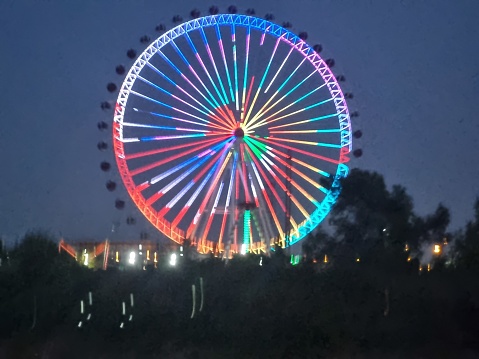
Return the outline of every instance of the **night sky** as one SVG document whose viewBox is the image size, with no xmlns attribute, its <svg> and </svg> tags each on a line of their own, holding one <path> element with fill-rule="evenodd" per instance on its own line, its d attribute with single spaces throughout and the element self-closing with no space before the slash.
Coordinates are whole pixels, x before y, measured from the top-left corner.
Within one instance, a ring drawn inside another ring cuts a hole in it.
<svg viewBox="0 0 479 359">
<path fill-rule="evenodd" d="M 12 242 L 28 230 L 41 228 L 70 239 L 114 239 L 138 238 L 141 231 L 148 232 L 152 239 L 160 236 L 134 207 L 122 186 L 112 194 L 105 189 L 105 183 L 109 178 L 121 183 L 117 173 L 104 174 L 99 167 L 101 160 L 113 161 L 113 155 L 99 152 L 96 145 L 110 135 L 98 131 L 97 122 L 112 120 L 100 107 L 100 102 L 115 98 L 105 90 L 110 80 L 120 85 L 122 78 L 115 73 L 115 65 L 122 64 L 128 67 L 134 62 L 125 57 L 128 48 L 143 49 L 138 39 L 143 35 L 155 36 L 154 28 L 159 22 L 171 26 L 172 15 L 179 14 L 187 20 L 191 9 L 198 6 L 196 1 L 169 2 L 161 1 L 66 1 L 55 0 L 33 1 L 1 0 L 0 5 L 0 152 L 2 156 L 0 180 L 0 235 Z M 384 175 L 388 185 L 403 184 L 414 199 L 416 212 L 422 215 L 432 212 L 440 201 L 452 211 L 451 230 L 458 229 L 471 219 L 474 199 L 479 195 L 479 153 L 478 149 L 479 115 L 479 3 L 474 0 L 389 0 L 300 0 L 244 1 L 236 4 L 241 12 L 253 6 L 258 16 L 273 12 L 276 22 L 291 21 L 293 32 L 308 31 L 310 44 L 323 44 L 323 58 L 333 57 L 336 61 L 334 72 L 348 78 L 342 89 L 355 95 L 349 102 L 350 111 L 358 110 L 361 116 L 352 120 L 353 130 L 362 129 L 363 136 L 353 147 L 363 149 L 365 155 L 350 162 L 350 166 L 376 171 Z M 125 199 L 127 204 L 123 212 L 113 208 L 116 197 Z M 133 227 L 126 224 L 127 216 L 134 216 L 138 221 Z M 216 1 L 222 12 L 232 2 Z M 200 9 L 205 16 L 210 3 L 205 3 Z"/>
</svg>

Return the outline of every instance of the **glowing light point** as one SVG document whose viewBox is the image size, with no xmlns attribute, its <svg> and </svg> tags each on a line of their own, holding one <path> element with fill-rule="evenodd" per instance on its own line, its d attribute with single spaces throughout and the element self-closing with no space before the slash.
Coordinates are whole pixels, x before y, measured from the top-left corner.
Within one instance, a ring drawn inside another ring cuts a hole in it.
<svg viewBox="0 0 479 359">
<path fill-rule="evenodd" d="M 441 252 L 441 246 L 437 244 L 435 245 L 434 246 L 433 253 L 436 254 L 440 254 Z"/>
<path fill-rule="evenodd" d="M 129 258 L 129 262 L 132 266 L 135 262 L 135 256 L 136 256 L 135 252 L 130 252 Z"/>
<path fill-rule="evenodd" d="M 177 257 L 176 253 L 172 253 L 170 257 L 170 259 L 169 263 L 171 266 L 175 266 L 177 262 Z"/>
</svg>

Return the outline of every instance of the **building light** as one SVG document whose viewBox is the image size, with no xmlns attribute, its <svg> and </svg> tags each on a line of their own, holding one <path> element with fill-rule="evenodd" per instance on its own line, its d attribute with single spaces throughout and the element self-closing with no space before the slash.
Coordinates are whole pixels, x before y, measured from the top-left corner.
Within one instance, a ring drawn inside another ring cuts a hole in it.
<svg viewBox="0 0 479 359">
<path fill-rule="evenodd" d="M 89 255 L 88 253 L 84 253 L 84 263 L 82 263 L 86 266 L 88 266 L 88 261 Z"/>
<path fill-rule="evenodd" d="M 411 260 L 411 256 L 408 256 L 407 261 L 410 262 Z"/>
<path fill-rule="evenodd" d="M 116 262 L 119 262 L 119 253 L 117 250 L 116 253 L 115 258 Z"/>
<path fill-rule="evenodd" d="M 441 246 L 437 244 L 433 246 L 435 247 L 434 248 L 433 253 L 435 254 L 439 254 L 441 251 Z"/>
<path fill-rule="evenodd" d="M 139 244 L 139 249 L 141 252 L 142 248 L 142 244 Z"/>
<path fill-rule="evenodd" d="M 431 266 L 429 263 L 427 266 L 427 271 L 430 272 L 431 270 Z"/>
<path fill-rule="evenodd" d="M 170 259 L 169 263 L 171 266 L 175 266 L 177 262 L 177 257 L 176 253 L 172 253 L 170 257 Z"/>
<path fill-rule="evenodd" d="M 406 242 L 404 250 L 407 252 L 407 250 L 408 252 L 410 248 L 409 247 L 407 243 Z"/>
<path fill-rule="evenodd" d="M 246 244 L 242 244 L 241 247 L 241 252 L 239 252 L 243 255 L 245 255 L 247 251 L 247 246 Z"/>
<path fill-rule="evenodd" d="M 157 252 L 154 252 L 154 263 L 157 263 L 158 262 L 157 257 Z"/>
<path fill-rule="evenodd" d="M 133 252 L 130 252 L 129 259 L 129 263 L 133 265 L 135 262 L 135 254 L 136 256 L 135 252 L 131 251 Z"/>
<path fill-rule="evenodd" d="M 360 262 L 360 258 L 356 258 L 356 262 Z"/>
<path fill-rule="evenodd" d="M 147 258 L 145 259 L 150 260 L 150 250 L 147 250 L 146 254 L 147 252 Z"/>
<path fill-rule="evenodd" d="M 323 262 L 325 263 L 328 263 L 329 262 L 328 257 L 325 253 L 324 258 Z"/>
</svg>

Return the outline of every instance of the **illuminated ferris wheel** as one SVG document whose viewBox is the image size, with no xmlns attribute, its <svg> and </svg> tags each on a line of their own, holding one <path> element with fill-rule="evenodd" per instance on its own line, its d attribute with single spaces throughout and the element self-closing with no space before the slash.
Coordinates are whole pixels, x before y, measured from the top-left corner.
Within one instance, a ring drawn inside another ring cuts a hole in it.
<svg viewBox="0 0 479 359">
<path fill-rule="evenodd" d="M 121 87 L 115 108 L 113 127 L 114 151 L 120 174 L 128 192 L 137 207 L 156 228 L 179 244 L 188 239 L 203 253 L 267 252 L 271 246 L 289 246 L 304 238 L 326 217 L 339 194 L 339 180 L 348 174 L 348 154 L 352 148 L 350 118 L 344 94 L 329 67 L 330 63 L 319 56 L 318 51 L 289 30 L 265 19 L 237 14 L 221 14 L 202 17 L 180 24 L 151 43 L 137 59 L 127 74 Z"/>
</svg>

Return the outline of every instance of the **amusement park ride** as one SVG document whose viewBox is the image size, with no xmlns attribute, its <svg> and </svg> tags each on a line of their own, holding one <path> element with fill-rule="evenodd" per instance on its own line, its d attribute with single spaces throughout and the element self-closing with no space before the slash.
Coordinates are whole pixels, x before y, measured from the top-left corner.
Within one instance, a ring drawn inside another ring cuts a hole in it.
<svg viewBox="0 0 479 359">
<path fill-rule="evenodd" d="M 351 93 L 343 93 L 339 83 L 346 78 L 332 74 L 334 60 L 321 58 L 322 45 L 308 45 L 306 32 L 292 33 L 291 23 L 275 24 L 273 15 L 267 14 L 264 18 L 256 17 L 254 9 L 248 9 L 245 15 L 238 14 L 235 6 L 229 6 L 227 13 L 220 14 L 218 7 L 212 6 L 207 16 L 201 17 L 198 10 L 191 11 L 191 20 L 185 21 L 178 15 L 173 18 L 174 25 L 169 31 L 164 23 L 155 27 L 160 36 L 153 40 L 145 34 L 139 41 L 148 46 L 139 55 L 133 48 L 127 51 L 128 58 L 134 61 L 129 70 L 123 65 L 116 66 L 116 72 L 124 78 L 119 88 L 112 82 L 107 85 L 107 91 L 119 94 L 115 102 L 103 101 L 100 108 L 113 112 L 111 144 L 120 176 L 132 201 L 155 228 L 178 244 L 188 240 L 202 253 L 212 253 L 229 258 L 234 253 L 266 253 L 278 246 L 286 248 L 301 240 L 318 226 L 330 211 L 340 192 L 340 182 L 348 173 L 349 154 L 359 157 L 363 152 L 359 149 L 352 151 L 352 138 L 362 136 L 360 131 L 352 132 L 350 119 L 358 114 L 349 112 L 346 99 L 353 97 Z M 105 185 L 109 191 L 116 191 L 116 182 L 110 179 Z M 97 128 L 110 131 L 110 122 L 100 121 Z M 105 139 L 97 145 L 103 152 L 111 147 Z M 103 161 L 100 168 L 106 172 L 111 170 L 110 162 Z M 125 202 L 119 199 L 115 204 L 118 209 L 124 208 Z"/>
</svg>

